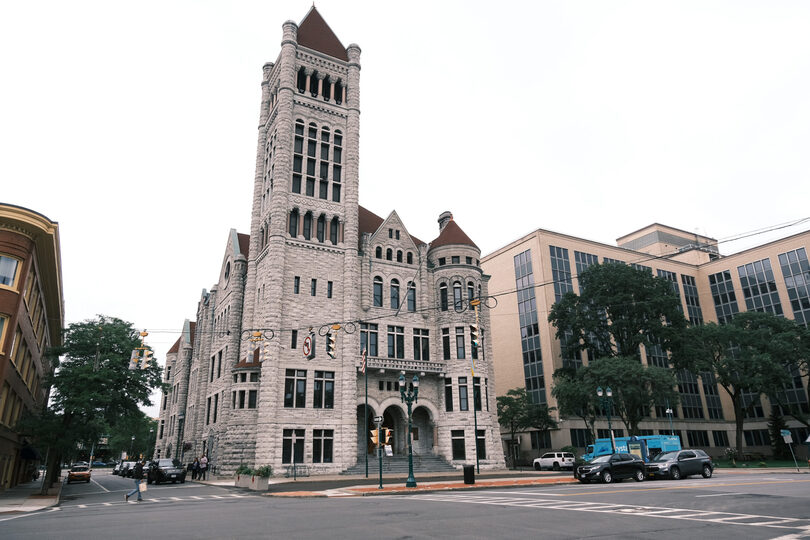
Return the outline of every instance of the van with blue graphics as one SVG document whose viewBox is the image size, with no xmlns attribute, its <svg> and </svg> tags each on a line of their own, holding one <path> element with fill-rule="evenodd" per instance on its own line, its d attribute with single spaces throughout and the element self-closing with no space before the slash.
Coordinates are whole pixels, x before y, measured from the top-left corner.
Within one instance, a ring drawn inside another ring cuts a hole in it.
<svg viewBox="0 0 810 540">
<path fill-rule="evenodd" d="M 587 462 L 596 457 L 619 452 L 637 455 L 646 462 L 659 453 L 680 450 L 681 445 L 679 436 L 665 435 L 651 435 L 647 436 L 615 437 L 615 451 L 611 446 L 611 440 L 607 438 L 597 439 L 594 444 L 587 446 L 586 452 L 581 459 Z"/>
</svg>

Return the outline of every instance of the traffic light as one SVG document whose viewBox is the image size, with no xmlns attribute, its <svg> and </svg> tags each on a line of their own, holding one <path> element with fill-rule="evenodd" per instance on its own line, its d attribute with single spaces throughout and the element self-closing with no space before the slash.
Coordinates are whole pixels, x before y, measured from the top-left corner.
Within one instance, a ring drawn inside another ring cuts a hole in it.
<svg viewBox="0 0 810 540">
<path fill-rule="evenodd" d="M 144 357 L 143 357 L 141 365 L 141 370 L 146 369 L 149 367 L 149 363 L 152 359 L 153 355 L 153 351 L 145 351 Z"/>
<path fill-rule="evenodd" d="M 135 348 L 133 351 L 132 349 L 130 361 L 128 369 L 133 370 L 137 369 L 137 365 L 139 357 L 139 351 Z"/>
<path fill-rule="evenodd" d="M 336 331 L 334 332 L 328 332 L 326 335 L 326 349 L 327 355 L 331 358 L 336 358 Z"/>
<path fill-rule="evenodd" d="M 384 442 L 386 445 L 389 444 L 392 436 L 392 429 L 388 428 L 383 428 L 384 432 Z"/>
<path fill-rule="evenodd" d="M 479 337 L 480 333 L 478 324 L 473 324 L 475 325 L 470 325 L 471 335 L 471 340 L 475 348 L 479 348 Z"/>
<path fill-rule="evenodd" d="M 371 438 L 372 441 L 375 446 L 379 446 L 378 431 L 376 430 L 370 430 Z"/>
</svg>

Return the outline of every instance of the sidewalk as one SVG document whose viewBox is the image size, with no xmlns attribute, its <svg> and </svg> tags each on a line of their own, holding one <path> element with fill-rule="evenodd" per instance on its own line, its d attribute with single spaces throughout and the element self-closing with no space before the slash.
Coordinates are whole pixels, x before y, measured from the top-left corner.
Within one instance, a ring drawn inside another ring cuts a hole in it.
<svg viewBox="0 0 810 540">
<path fill-rule="evenodd" d="M 50 490 L 55 494 L 43 496 L 39 494 L 41 489 L 44 473 L 38 480 L 32 481 L 24 484 L 20 484 L 10 489 L 0 492 L 0 515 L 15 513 L 19 513 L 36 511 L 58 505 L 63 483 L 58 483 Z"/>
</svg>

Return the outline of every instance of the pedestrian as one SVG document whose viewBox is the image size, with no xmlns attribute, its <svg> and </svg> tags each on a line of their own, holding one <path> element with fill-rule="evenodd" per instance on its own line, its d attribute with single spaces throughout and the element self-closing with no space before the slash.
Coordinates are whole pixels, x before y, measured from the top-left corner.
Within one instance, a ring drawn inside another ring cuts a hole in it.
<svg viewBox="0 0 810 540">
<path fill-rule="evenodd" d="M 133 468 L 132 477 L 135 483 L 135 488 L 131 491 L 125 495 L 125 501 L 128 501 L 129 497 L 137 493 L 137 501 L 140 502 L 143 500 L 141 491 L 140 487 L 143 482 L 144 474 L 144 462 L 138 461 Z"/>
<path fill-rule="evenodd" d="M 208 459 L 205 454 L 203 454 L 200 460 L 200 469 L 199 473 L 200 479 L 205 480 L 208 466 Z"/>
<path fill-rule="evenodd" d="M 199 458 L 195 457 L 194 461 L 192 464 L 192 480 L 196 480 L 198 478 L 200 469 L 200 465 Z"/>
</svg>

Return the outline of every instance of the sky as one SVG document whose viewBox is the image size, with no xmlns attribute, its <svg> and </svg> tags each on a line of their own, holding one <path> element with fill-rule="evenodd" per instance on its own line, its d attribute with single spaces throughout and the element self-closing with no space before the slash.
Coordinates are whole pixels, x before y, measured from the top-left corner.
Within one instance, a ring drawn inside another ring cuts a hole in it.
<svg viewBox="0 0 810 540">
<path fill-rule="evenodd" d="M 447 209 L 485 255 L 536 229 L 542 228 L 613 245 L 618 237 L 655 222 L 717 238 L 724 255 L 810 229 L 808 222 L 734 240 L 745 233 L 766 230 L 810 216 L 810 3 L 785 1 L 421 1 L 399 2 L 321 0 L 316 6 L 342 43 L 361 46 L 360 204 L 384 217 L 396 209 L 411 234 L 428 242 L 438 236 L 438 215 Z M 309 1 L 51 1 L 5 2 L 0 10 L 0 201 L 31 208 L 60 223 L 66 322 L 71 324 L 102 314 L 121 318 L 150 333 L 147 339 L 161 362 L 187 319 L 194 319 L 200 294 L 217 280 L 230 228 L 249 234 L 262 66 L 278 57 L 284 20 L 301 21 L 312 5 Z"/>
</svg>

